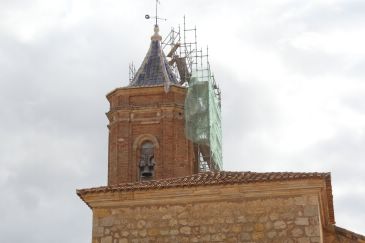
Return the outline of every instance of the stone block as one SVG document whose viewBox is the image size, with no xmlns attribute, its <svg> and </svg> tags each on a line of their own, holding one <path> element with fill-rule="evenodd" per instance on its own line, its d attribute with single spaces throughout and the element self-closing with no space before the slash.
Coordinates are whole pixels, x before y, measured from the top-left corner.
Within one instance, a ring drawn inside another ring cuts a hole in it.
<svg viewBox="0 0 365 243">
<path fill-rule="evenodd" d="M 171 229 L 170 231 L 170 235 L 178 235 L 179 233 L 180 232 L 176 229 Z"/>
<path fill-rule="evenodd" d="M 296 197 L 295 200 L 295 205 L 306 205 L 307 203 L 307 198 L 303 196 L 299 197 Z"/>
<path fill-rule="evenodd" d="M 269 215 L 270 220 L 275 221 L 279 219 L 279 214 L 276 212 L 274 212 Z"/>
<path fill-rule="evenodd" d="M 144 237 L 147 235 L 147 230 L 145 229 L 140 230 L 138 232 L 139 236 Z"/>
<path fill-rule="evenodd" d="M 300 217 L 299 217 L 295 219 L 295 224 L 298 225 L 309 225 L 309 221 L 308 218 Z"/>
<path fill-rule="evenodd" d="M 137 228 L 140 229 L 144 228 L 146 224 L 147 223 L 143 220 L 139 220 L 137 223 Z"/>
<path fill-rule="evenodd" d="M 277 232 L 275 231 L 270 231 L 267 233 L 267 237 L 270 239 L 271 239 L 277 236 Z"/>
<path fill-rule="evenodd" d="M 107 237 L 102 237 L 101 239 L 101 243 L 112 243 L 112 237 L 110 236 L 105 236 Z"/>
<path fill-rule="evenodd" d="M 240 223 L 246 223 L 247 221 L 246 217 L 243 215 L 241 215 L 237 217 L 237 222 Z"/>
<path fill-rule="evenodd" d="M 234 218 L 233 217 L 229 217 L 225 219 L 225 223 L 230 224 L 234 223 Z"/>
<path fill-rule="evenodd" d="M 242 232 L 241 231 L 241 225 L 237 224 L 233 225 L 231 227 L 231 232 L 236 233 Z"/>
<path fill-rule="evenodd" d="M 319 225 L 315 225 L 317 226 L 306 226 L 305 228 L 305 232 L 307 236 L 312 236 L 310 237 L 316 236 L 320 236 L 320 230 Z"/>
<path fill-rule="evenodd" d="M 311 237 L 310 239 L 311 243 L 320 243 L 321 241 L 320 237 Z"/>
<path fill-rule="evenodd" d="M 95 220 L 98 218 L 106 217 L 107 216 L 111 214 L 110 210 L 101 208 L 97 208 L 93 210 L 93 216 Z"/>
<path fill-rule="evenodd" d="M 180 228 L 180 233 L 187 235 L 190 235 L 191 233 L 191 228 L 189 226 L 185 226 Z"/>
<path fill-rule="evenodd" d="M 303 238 L 298 238 L 297 242 L 300 243 L 310 243 L 310 239 L 305 237 L 301 237 Z"/>
<path fill-rule="evenodd" d="M 207 235 L 202 235 L 201 237 L 201 241 L 206 242 L 210 242 L 211 239 L 211 235 L 209 234 L 205 234 Z"/>
<path fill-rule="evenodd" d="M 113 216 L 109 216 L 107 217 L 101 218 L 99 222 L 100 226 L 104 226 L 106 227 L 113 226 L 114 222 L 114 218 L 116 217 Z"/>
<path fill-rule="evenodd" d="M 222 242 L 225 238 L 224 234 L 218 233 L 219 234 L 215 234 L 211 235 L 211 241 L 214 242 Z"/>
<path fill-rule="evenodd" d="M 265 223 L 265 229 L 268 230 L 272 229 L 273 227 L 273 223 L 269 221 Z"/>
<path fill-rule="evenodd" d="M 204 234 L 208 232 L 208 227 L 203 225 L 199 227 L 201 228 L 199 229 L 200 233 L 200 234 Z"/>
<path fill-rule="evenodd" d="M 252 239 L 256 242 L 263 239 L 265 235 L 264 234 L 263 232 L 256 232 L 252 233 Z"/>
<path fill-rule="evenodd" d="M 275 221 L 274 224 L 274 229 L 285 229 L 286 227 L 286 223 L 282 220 L 277 220 L 279 221 Z"/>
<path fill-rule="evenodd" d="M 306 205 L 304 208 L 304 216 L 313 216 L 318 215 L 318 207 L 315 205 Z"/>
<path fill-rule="evenodd" d="M 244 233 L 246 232 L 240 234 L 240 239 L 244 241 L 251 240 L 251 236 L 250 233 Z"/>
<path fill-rule="evenodd" d="M 304 233 L 302 229 L 298 228 L 294 228 L 291 232 L 291 235 L 294 237 L 299 237 L 303 235 Z"/>
<path fill-rule="evenodd" d="M 162 228 L 160 229 L 160 233 L 163 237 L 164 236 L 169 234 L 169 230 L 171 230 L 167 227 L 168 228 Z"/>
<path fill-rule="evenodd" d="M 309 220 L 309 224 L 312 225 L 318 225 L 319 223 L 319 217 L 317 216 L 313 217 L 310 217 Z"/>
<path fill-rule="evenodd" d="M 93 227 L 93 237 L 99 237 L 104 236 L 104 227 Z"/>
<path fill-rule="evenodd" d="M 178 222 L 177 219 L 172 218 L 172 219 L 169 220 L 169 224 L 167 224 L 171 227 L 176 226 Z"/>
<path fill-rule="evenodd" d="M 121 234 L 123 237 L 127 237 L 129 235 L 129 231 L 122 231 Z"/>
<path fill-rule="evenodd" d="M 245 232 L 252 232 L 254 230 L 254 226 L 251 224 L 246 224 L 242 226 L 242 231 Z"/>
<path fill-rule="evenodd" d="M 254 229 L 256 231 L 264 231 L 265 227 L 264 224 L 258 223 L 259 224 L 255 224 Z"/>
<path fill-rule="evenodd" d="M 147 234 L 150 236 L 156 236 L 160 234 L 158 233 L 160 233 L 158 228 L 151 228 L 147 230 Z"/>
<path fill-rule="evenodd" d="M 187 225 L 188 223 L 186 219 L 181 219 L 178 221 L 180 225 Z"/>
</svg>

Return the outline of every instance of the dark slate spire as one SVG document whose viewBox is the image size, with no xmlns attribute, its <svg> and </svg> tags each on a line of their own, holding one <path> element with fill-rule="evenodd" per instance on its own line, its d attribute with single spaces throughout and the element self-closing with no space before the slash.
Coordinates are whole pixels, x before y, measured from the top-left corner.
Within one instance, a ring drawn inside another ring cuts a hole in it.
<svg viewBox="0 0 365 243">
<path fill-rule="evenodd" d="M 164 54 L 161 47 L 161 42 L 162 38 L 159 34 L 159 27 L 156 25 L 154 29 L 154 34 L 151 38 L 151 42 L 150 47 L 146 55 L 142 64 L 131 82 L 128 86 L 138 87 L 149 86 L 164 85 L 166 93 L 168 92 L 170 84 L 179 84 L 179 83 L 175 75 L 172 71 Z"/>
</svg>

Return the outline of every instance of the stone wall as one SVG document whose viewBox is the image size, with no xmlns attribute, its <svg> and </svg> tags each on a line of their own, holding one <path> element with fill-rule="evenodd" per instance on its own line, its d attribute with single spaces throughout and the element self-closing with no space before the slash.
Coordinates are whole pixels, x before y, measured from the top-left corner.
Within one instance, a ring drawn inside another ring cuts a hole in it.
<svg viewBox="0 0 365 243">
<path fill-rule="evenodd" d="M 276 242 L 280 243 L 287 242 L 307 243 L 316 242 L 321 242 L 322 233 L 319 212 L 318 200 L 316 196 L 297 196 L 274 197 L 242 200 L 243 199 L 199 202 L 180 204 L 156 204 L 152 206 L 145 205 L 129 207 L 93 208 L 93 243 L 160 242 Z"/>
</svg>

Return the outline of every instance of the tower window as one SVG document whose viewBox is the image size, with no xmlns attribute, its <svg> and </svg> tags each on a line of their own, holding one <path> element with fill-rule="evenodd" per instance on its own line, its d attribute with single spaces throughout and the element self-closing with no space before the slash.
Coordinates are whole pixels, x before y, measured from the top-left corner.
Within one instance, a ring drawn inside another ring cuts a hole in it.
<svg viewBox="0 0 365 243">
<path fill-rule="evenodd" d="M 154 153 L 154 144 L 150 141 L 145 141 L 141 146 L 140 159 L 139 163 L 140 179 L 143 180 L 149 180 L 153 178 L 154 176 L 154 168 L 155 164 Z"/>
</svg>

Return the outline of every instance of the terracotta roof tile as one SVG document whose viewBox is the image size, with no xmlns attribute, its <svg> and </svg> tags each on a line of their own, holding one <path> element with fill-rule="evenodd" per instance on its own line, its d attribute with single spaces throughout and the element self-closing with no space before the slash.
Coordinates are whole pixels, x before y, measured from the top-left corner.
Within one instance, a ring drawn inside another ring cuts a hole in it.
<svg viewBox="0 0 365 243">
<path fill-rule="evenodd" d="M 107 186 L 84 189 L 77 190 L 77 194 L 82 198 L 82 196 L 90 193 L 107 192 L 116 192 L 127 191 L 146 190 L 182 187 L 205 186 L 211 185 L 232 184 L 244 184 L 264 182 L 286 181 L 290 181 L 308 179 L 324 179 L 326 184 L 326 190 L 329 209 L 329 223 L 335 224 L 333 204 L 333 199 L 330 173 L 306 172 L 307 173 L 297 172 L 267 172 L 263 173 L 246 171 L 248 172 L 237 172 L 221 171 L 219 172 L 208 172 L 196 174 L 190 176 L 173 178 L 131 183 L 125 183 L 111 186 Z"/>
<path fill-rule="evenodd" d="M 125 183 L 116 185 L 77 190 L 78 195 L 95 192 L 108 191 L 119 191 L 142 190 L 175 187 L 187 187 L 201 185 L 208 185 L 229 184 L 244 183 L 242 184 L 261 182 L 286 181 L 293 180 L 322 178 L 323 179 L 330 178 L 330 173 L 320 173 L 314 172 L 310 173 L 288 172 L 267 172 L 263 173 L 251 172 L 233 172 L 221 171 L 219 172 L 208 172 L 196 174 L 190 176 L 164 179 L 131 183 Z"/>
<path fill-rule="evenodd" d="M 349 239 L 359 241 L 357 242 L 361 242 L 365 241 L 365 236 L 358 234 L 343 228 L 336 226 L 335 227 L 335 232 L 339 235 L 341 235 Z"/>
</svg>

